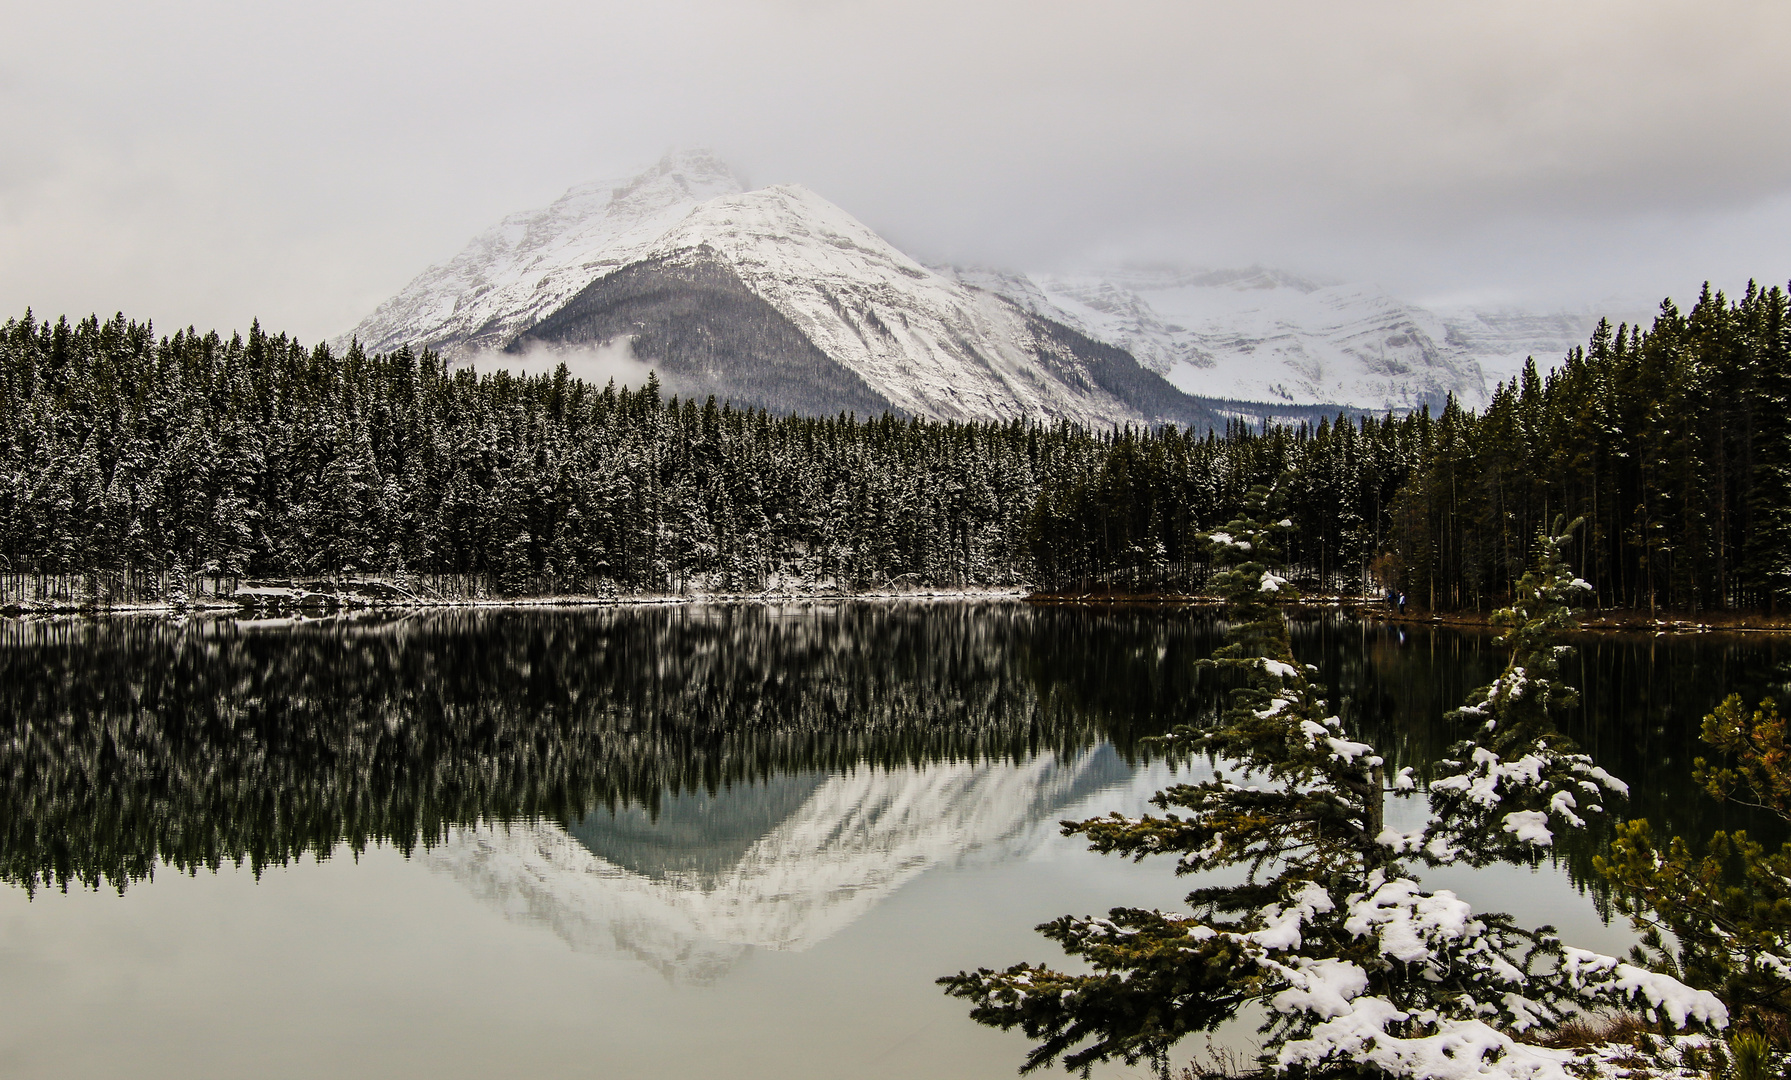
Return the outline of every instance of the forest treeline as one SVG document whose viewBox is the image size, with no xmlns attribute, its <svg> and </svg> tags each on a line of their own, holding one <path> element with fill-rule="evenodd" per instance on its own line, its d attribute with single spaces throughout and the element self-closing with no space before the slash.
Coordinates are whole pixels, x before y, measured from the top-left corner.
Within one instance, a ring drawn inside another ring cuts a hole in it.
<svg viewBox="0 0 1791 1080">
<path fill-rule="evenodd" d="M 1049 591 L 1201 591 L 1211 570 L 1195 536 L 1233 517 L 1252 484 L 1275 484 L 1290 521 L 1289 564 L 1306 585 L 1323 590 L 1398 588 L 1429 608 L 1490 607 L 1509 596 L 1537 530 L 1562 514 L 1587 518 L 1570 555 L 1605 607 L 1771 607 L 1791 586 L 1791 371 L 1784 291 L 1751 287 L 1739 301 L 1706 290 L 1687 314 L 1667 302 L 1650 328 L 1605 325 L 1547 375 L 1531 365 L 1477 413 L 1459 408 L 1295 426 L 1090 431 L 1067 424 L 934 422 L 890 417 L 785 417 L 662 395 L 656 381 L 640 389 L 590 386 L 561 373 L 524 378 L 448 369 L 434 353 L 338 353 L 252 328 L 229 338 L 187 330 L 159 337 L 147 322 L 8 319 L 0 342 L 0 575 L 55 577 L 92 596 L 149 595 L 194 577 L 359 576 L 465 582 L 497 594 L 865 589 L 1028 585 Z"/>
</svg>

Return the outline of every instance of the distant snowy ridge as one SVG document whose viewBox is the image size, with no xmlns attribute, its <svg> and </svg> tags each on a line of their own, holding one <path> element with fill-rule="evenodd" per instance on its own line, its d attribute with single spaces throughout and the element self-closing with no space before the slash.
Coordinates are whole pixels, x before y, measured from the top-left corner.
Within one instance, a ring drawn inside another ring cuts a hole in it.
<svg viewBox="0 0 1791 1080">
<path fill-rule="evenodd" d="M 1442 403 L 1450 394 L 1472 407 L 1483 404 L 1495 385 L 1514 376 L 1531 355 L 1545 368 L 1585 341 L 1597 319 L 1589 313 L 1537 314 L 1467 309 L 1438 313 L 1401 300 L 1367 284 L 1323 284 L 1279 271 L 1254 267 L 1241 270 L 1107 268 L 1078 273 L 1012 273 L 982 269 L 941 268 L 959 280 L 1002 294 L 1023 307 L 1126 350 L 1186 392 L 1208 398 L 1398 411 Z"/>
</svg>

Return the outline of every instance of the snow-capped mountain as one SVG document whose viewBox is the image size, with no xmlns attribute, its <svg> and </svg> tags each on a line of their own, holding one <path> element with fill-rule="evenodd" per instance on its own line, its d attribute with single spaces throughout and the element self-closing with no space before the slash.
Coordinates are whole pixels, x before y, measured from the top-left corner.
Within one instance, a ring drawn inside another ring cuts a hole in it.
<svg viewBox="0 0 1791 1080">
<path fill-rule="evenodd" d="M 1493 386 L 1517 373 L 1530 355 L 1546 366 L 1586 339 L 1596 318 L 1587 314 L 1539 315 L 1466 309 L 1438 314 L 1364 284 L 1324 284 L 1260 267 L 1241 270 L 1111 269 L 1086 272 L 1018 274 L 976 269 L 946 269 L 954 278 L 1006 296 L 1020 306 L 1126 350 L 1189 394 L 1218 399 L 1310 405 L 1330 404 L 1377 411 L 1439 405 L 1450 394 L 1473 406 L 1483 402 Z"/>
<path fill-rule="evenodd" d="M 624 951 L 680 982 L 713 982 L 753 948 L 802 951 L 858 920 L 902 885 L 934 866 L 1023 856 L 1057 835 L 1057 818 L 1086 802 L 1087 813 L 1142 810 L 1149 795 L 1171 779 L 1167 765 L 1133 770 L 1107 746 L 1063 759 L 1049 752 L 1019 764 L 947 763 L 789 778 L 690 796 L 685 814 L 663 814 L 647 829 L 601 812 L 570 831 L 549 823 L 462 827 L 419 859 L 517 920 L 545 926 L 577 951 Z"/>
<path fill-rule="evenodd" d="M 1101 426 L 1132 421 L 1209 422 L 1211 413 L 1122 350 L 915 262 L 844 211 L 798 185 L 748 190 L 716 158 L 700 153 L 673 155 L 629 182 L 576 187 L 545 210 L 513 216 L 480 236 L 456 257 L 423 273 L 352 332 L 371 351 L 409 344 L 437 349 L 452 360 L 629 343 L 635 358 L 654 367 L 670 391 L 711 394 L 745 404 L 813 413 L 894 411 L 941 419 L 1068 419 Z"/>
<path fill-rule="evenodd" d="M 797 184 L 749 190 L 723 162 L 705 152 L 674 153 L 636 177 L 576 186 L 546 208 L 506 218 L 445 263 L 429 268 L 343 338 L 378 352 L 409 344 L 438 350 L 451 360 L 540 371 L 561 359 L 630 357 L 636 374 L 654 367 L 669 392 L 811 414 L 898 412 L 940 419 L 1064 418 L 1099 426 L 1136 421 L 1204 425 L 1225 414 L 1293 418 L 1320 406 L 1381 411 L 1440 405 L 1449 394 L 1476 406 L 1531 355 L 1546 366 L 1585 340 L 1596 318 L 1589 314 L 1425 309 L 1366 284 L 1328 284 L 1269 269 L 1110 268 L 1076 273 L 1028 273 L 922 266 L 837 206 Z"/>
</svg>

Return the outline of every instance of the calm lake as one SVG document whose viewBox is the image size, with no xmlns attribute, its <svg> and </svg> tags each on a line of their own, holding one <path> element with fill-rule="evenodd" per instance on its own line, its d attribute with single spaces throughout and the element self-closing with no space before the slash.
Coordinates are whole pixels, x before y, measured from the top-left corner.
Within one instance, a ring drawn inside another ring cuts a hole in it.
<svg viewBox="0 0 1791 1080">
<path fill-rule="evenodd" d="M 1175 906 L 1195 883 L 1160 864 L 1098 857 L 1058 835 L 1057 821 L 1143 807 L 1165 782 L 1210 774 L 1205 762 L 1176 768 L 1154 757 L 1145 737 L 1216 715 L 1224 689 L 1193 664 L 1222 643 L 1223 625 L 1208 611 L 950 602 L 460 612 L 297 622 L 135 620 L 0 622 L 0 1072 L 9 1075 L 200 1077 L 1009 1077 L 1022 1060 L 1024 1037 L 979 1029 L 932 981 L 962 968 L 1061 958 L 1033 925 L 1121 905 Z M 1777 842 L 1778 833 L 1701 798 L 1688 782 L 1700 718 L 1727 692 L 1785 694 L 1791 643 L 1770 636 L 1588 637 L 1566 669 L 1584 696 L 1571 736 L 1633 790 L 1627 813 L 1689 836 L 1738 825 Z M 1402 630 L 1313 613 L 1294 622 L 1296 654 L 1317 666 L 1343 716 L 1397 766 L 1425 766 L 1458 736 L 1444 715 L 1505 661 L 1487 634 Z M 1562 839 L 1553 862 L 1423 875 L 1481 907 L 1560 927 L 1569 944 L 1617 951 L 1632 939 L 1625 924 L 1606 925 L 1589 867 L 1604 838 L 1597 832 Z"/>
</svg>

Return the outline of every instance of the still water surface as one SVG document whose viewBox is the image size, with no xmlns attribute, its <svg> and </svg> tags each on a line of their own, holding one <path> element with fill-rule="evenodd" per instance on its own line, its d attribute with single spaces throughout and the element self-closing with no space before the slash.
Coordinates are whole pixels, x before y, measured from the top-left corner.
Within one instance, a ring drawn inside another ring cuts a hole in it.
<svg viewBox="0 0 1791 1080">
<path fill-rule="evenodd" d="M 1223 691 L 1191 663 L 1222 643 L 1222 627 L 1210 613 L 1143 609 L 1080 610 L 959 602 L 459 613 L 300 623 L 77 621 L 0 624 L 0 874 L 0 1074 L 181 1076 L 1013 1076 L 1023 1039 L 977 1028 L 931 982 L 959 968 L 1058 958 L 1029 928 L 1054 916 L 1128 905 L 1174 906 L 1193 884 L 1162 865 L 1100 858 L 1056 834 L 1060 819 L 1136 810 L 1178 771 L 1151 756 L 1144 737 L 1216 714 Z M 1774 638 L 1589 638 L 1571 667 L 1585 698 L 1571 735 L 1635 790 L 1629 812 L 1691 836 L 1738 825 L 1763 829 L 1696 796 L 1687 780 L 1699 719 L 1727 690 L 1782 693 L 1789 651 Z M 1295 623 L 1295 652 L 1318 667 L 1341 709 L 1395 764 L 1424 766 L 1457 736 L 1441 716 L 1504 662 L 1486 635 L 1393 629 L 1316 615 Z M 1596 890 L 1581 891 L 1599 836 L 1565 838 L 1556 862 L 1425 876 L 1484 907 L 1559 926 L 1570 943 L 1621 950 L 1629 931 L 1601 921 Z"/>
</svg>

